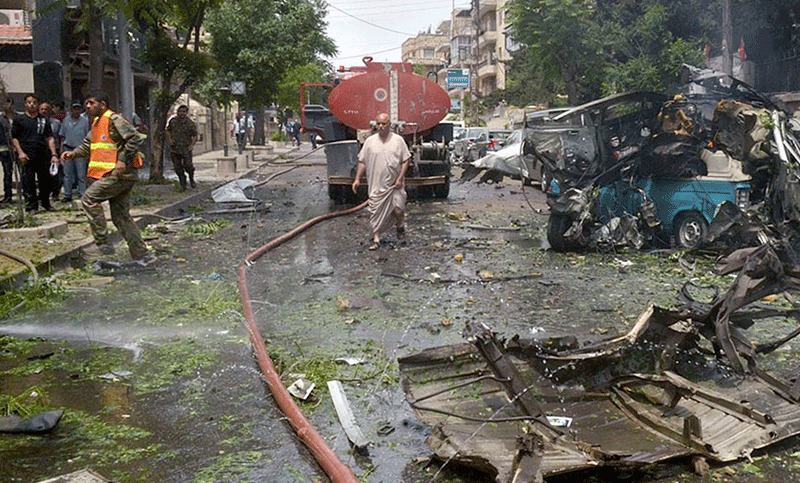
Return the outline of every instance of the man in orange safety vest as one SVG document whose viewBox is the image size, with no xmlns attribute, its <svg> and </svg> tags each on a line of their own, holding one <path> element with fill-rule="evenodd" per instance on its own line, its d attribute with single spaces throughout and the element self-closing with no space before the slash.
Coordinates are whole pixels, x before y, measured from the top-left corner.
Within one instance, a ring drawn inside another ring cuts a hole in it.
<svg viewBox="0 0 800 483">
<path fill-rule="evenodd" d="M 92 128 L 80 147 L 62 154 L 64 160 L 85 157 L 89 157 L 88 174 L 90 184 L 81 198 L 82 206 L 89 219 L 92 234 L 101 253 L 108 255 L 115 251 L 110 240 L 102 202 L 109 201 L 112 222 L 126 241 L 131 257 L 140 264 L 147 265 L 155 260 L 155 256 L 150 253 L 143 240 L 139 229 L 130 215 L 130 193 L 138 178 L 138 170 L 142 165 L 142 158 L 139 149 L 147 136 L 139 132 L 122 116 L 110 110 L 108 95 L 103 92 L 96 92 L 89 95 L 85 101 L 86 112 L 93 118 Z"/>
</svg>

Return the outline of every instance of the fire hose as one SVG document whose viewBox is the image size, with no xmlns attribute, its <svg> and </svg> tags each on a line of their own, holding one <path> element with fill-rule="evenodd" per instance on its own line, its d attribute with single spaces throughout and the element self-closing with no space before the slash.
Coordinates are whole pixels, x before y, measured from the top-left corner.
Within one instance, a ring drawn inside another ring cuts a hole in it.
<svg viewBox="0 0 800 483">
<path fill-rule="evenodd" d="M 239 266 L 238 283 L 246 326 L 250 334 L 253 350 L 268 387 L 279 407 L 289 421 L 297 435 L 311 452 L 313 456 L 334 483 L 358 483 L 357 479 L 348 466 L 344 465 L 302 413 L 284 386 L 279 375 L 275 369 L 255 320 L 251 304 L 247 283 L 247 268 L 267 252 L 289 241 L 313 226 L 323 221 L 337 217 L 349 215 L 359 211 L 367 206 L 368 202 L 366 201 L 352 208 L 315 217 L 286 233 L 273 239 L 247 256 Z"/>
</svg>

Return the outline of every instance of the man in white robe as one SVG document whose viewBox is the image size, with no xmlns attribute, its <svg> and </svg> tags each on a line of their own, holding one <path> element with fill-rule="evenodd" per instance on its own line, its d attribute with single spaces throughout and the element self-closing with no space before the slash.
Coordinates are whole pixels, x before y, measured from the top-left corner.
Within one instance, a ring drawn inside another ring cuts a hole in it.
<svg viewBox="0 0 800 483">
<path fill-rule="evenodd" d="M 375 250 L 380 246 L 381 235 L 393 222 L 396 226 L 398 237 L 403 237 L 405 230 L 404 226 L 406 195 L 404 179 L 411 155 L 404 139 L 391 131 L 391 125 L 388 114 L 382 113 L 376 117 L 378 132 L 367 138 L 358 155 L 358 166 L 352 189 L 357 192 L 362 174 L 366 171 L 368 185 L 370 221 L 373 242 L 368 249 Z"/>
</svg>

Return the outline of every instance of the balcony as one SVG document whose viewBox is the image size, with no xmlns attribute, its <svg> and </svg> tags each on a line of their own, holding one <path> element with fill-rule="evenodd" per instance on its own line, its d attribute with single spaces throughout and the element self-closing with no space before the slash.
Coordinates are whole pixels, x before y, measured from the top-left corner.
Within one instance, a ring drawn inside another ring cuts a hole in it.
<svg viewBox="0 0 800 483">
<path fill-rule="evenodd" d="M 482 79 L 486 77 L 495 77 L 497 74 L 497 64 L 494 62 L 483 61 L 478 64 L 477 69 L 477 74 L 479 79 Z"/>
<path fill-rule="evenodd" d="M 481 0 L 479 14 L 481 18 L 488 13 L 496 11 L 497 5 L 496 0 Z"/>
</svg>

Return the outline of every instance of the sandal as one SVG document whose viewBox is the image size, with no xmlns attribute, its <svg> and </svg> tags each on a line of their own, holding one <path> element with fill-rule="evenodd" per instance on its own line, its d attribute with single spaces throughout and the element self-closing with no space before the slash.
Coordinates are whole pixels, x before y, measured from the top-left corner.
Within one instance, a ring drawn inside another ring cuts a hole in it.
<svg viewBox="0 0 800 483">
<path fill-rule="evenodd" d="M 372 243 L 368 248 L 368 250 L 373 251 L 377 250 L 379 247 L 379 243 Z"/>
</svg>

